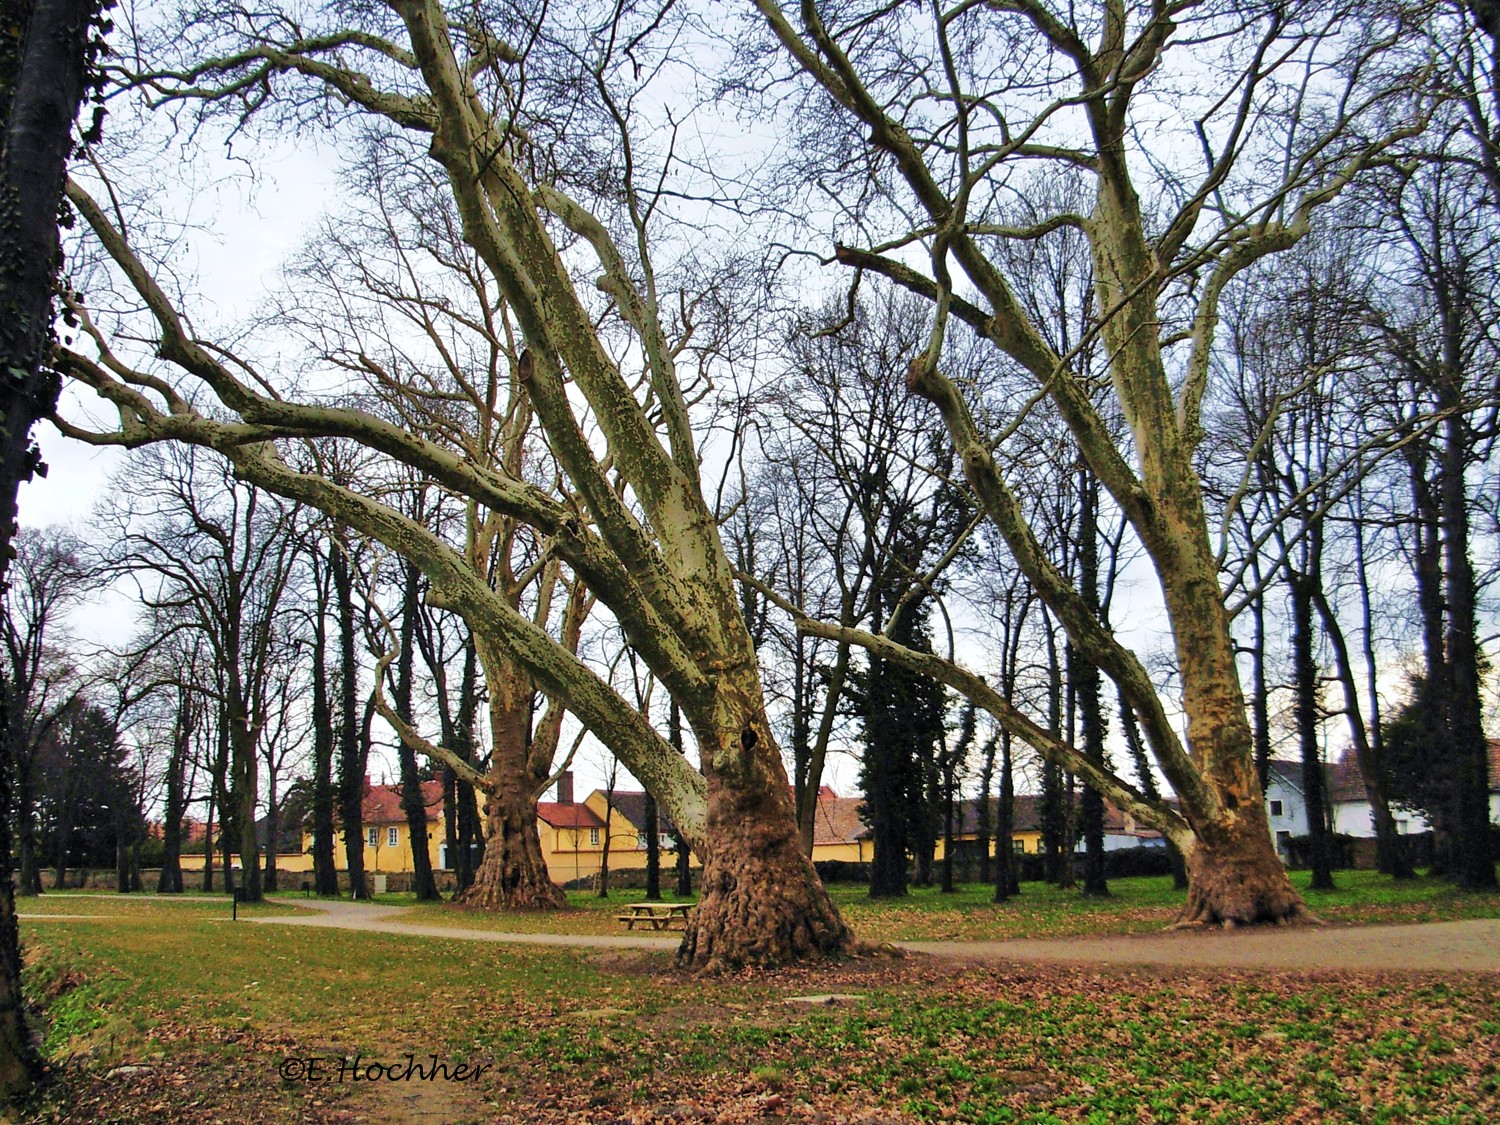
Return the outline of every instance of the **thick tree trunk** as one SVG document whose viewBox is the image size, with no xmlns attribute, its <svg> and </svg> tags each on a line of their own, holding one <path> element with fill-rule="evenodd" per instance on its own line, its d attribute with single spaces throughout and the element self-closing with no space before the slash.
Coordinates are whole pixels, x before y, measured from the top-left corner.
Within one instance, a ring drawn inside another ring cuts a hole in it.
<svg viewBox="0 0 1500 1125">
<path fill-rule="evenodd" d="M 552 882 L 543 855 L 537 828 L 535 785 L 528 762 L 531 711 L 530 692 L 519 682 L 502 683 L 497 676 L 491 682 L 492 757 L 485 785 L 485 852 L 472 884 L 462 896 L 463 903 L 491 910 L 547 910 L 567 907 L 562 890 Z"/>
<path fill-rule="evenodd" d="M 1255 769 L 1252 738 L 1234 656 L 1234 646 L 1196 479 L 1185 463 L 1176 470 L 1182 478 L 1159 490 L 1163 519 L 1163 537 L 1155 560 L 1172 626 L 1187 725 L 1187 742 L 1198 784 L 1191 778 L 1171 777 L 1198 845 L 1187 859 L 1190 887 L 1183 920 L 1242 924 L 1316 919 L 1303 905 L 1276 853 L 1272 842 L 1260 782 Z"/>
<path fill-rule="evenodd" d="M 255 817 L 258 793 L 258 761 L 254 745 L 254 736 L 241 706 L 237 706 L 230 719 L 233 780 L 233 798 L 235 802 L 235 825 L 241 862 L 241 900 L 249 902 L 262 901 L 262 890 L 259 844 L 256 837 Z"/>
<path fill-rule="evenodd" d="M 550 880 L 536 826 L 536 803 L 529 784 L 519 776 L 493 769 L 487 777 L 493 786 L 487 788 L 485 808 L 486 848 L 472 884 L 461 897 L 465 904 L 489 910 L 552 910 L 566 907 L 566 900 L 561 889 Z"/>
<path fill-rule="evenodd" d="M 1355 568 L 1361 601 L 1361 640 L 1366 669 L 1367 691 L 1370 707 L 1369 724 L 1358 724 L 1369 733 L 1364 758 L 1360 758 L 1360 767 L 1377 820 L 1377 868 L 1383 873 L 1399 879 L 1414 877 L 1413 858 L 1405 840 L 1400 837 L 1389 807 L 1389 768 L 1382 730 L 1381 703 L 1378 689 L 1379 667 L 1375 651 L 1371 589 L 1365 557 L 1365 529 L 1362 492 L 1356 490 L 1355 497 L 1360 506 L 1354 525 Z M 1336 628 L 1330 631 L 1341 652 L 1343 648 L 1342 633 Z M 1354 692 L 1352 670 L 1346 677 L 1352 698 L 1359 698 Z M 1376 789 L 1371 789 L 1371 777 L 1378 779 Z M 1382 835 L 1382 813 L 1388 835 Z M 1348 666 L 1347 651 L 1340 658 Z"/>
<path fill-rule="evenodd" d="M 943 893 L 955 893 L 954 864 L 955 828 L 954 820 L 956 796 L 953 764 L 951 759 L 945 759 L 943 782 L 943 830 L 944 854 L 942 862 L 941 889 Z"/>
<path fill-rule="evenodd" d="M 1043 761 L 1042 766 L 1042 789 L 1040 807 L 1041 850 L 1043 855 L 1043 876 L 1048 883 L 1061 887 L 1071 887 L 1071 866 L 1067 861 L 1067 824 L 1072 812 L 1065 807 L 1066 787 L 1063 768 L 1055 762 Z M 1045 637 L 1048 663 L 1047 697 L 1048 703 L 1048 729 L 1055 737 L 1067 737 L 1064 728 L 1064 679 L 1061 659 L 1054 630 L 1049 624 Z"/>
<path fill-rule="evenodd" d="M 315 573 L 317 604 L 314 608 L 313 641 L 311 662 L 313 762 L 313 788 L 311 812 L 313 880 L 315 893 L 320 896 L 335 897 L 339 894 L 335 854 L 335 833 L 333 763 L 335 737 L 329 693 L 327 666 L 327 611 L 329 607 L 327 570 Z M 318 565 L 318 552 L 313 548 L 314 566 Z"/>
<path fill-rule="evenodd" d="M 17 891 L 23 896 L 34 896 L 42 893 L 40 873 L 36 845 L 36 812 L 29 770 L 18 769 L 15 785 L 16 795 L 16 819 L 19 868 Z"/>
<path fill-rule="evenodd" d="M 1334 888 L 1323 767 L 1319 750 L 1318 725 L 1321 717 L 1318 702 L 1318 669 L 1314 653 L 1312 576 L 1289 570 L 1288 579 L 1291 594 L 1294 706 L 1301 765 L 1301 781 L 1308 822 L 1309 854 L 1313 889 L 1330 890 Z"/>
<path fill-rule="evenodd" d="M 982 756 L 982 763 L 976 809 L 976 842 L 979 855 L 979 881 L 988 886 L 992 880 L 992 868 L 991 845 L 995 838 L 993 830 L 993 810 L 991 802 L 991 792 L 993 785 L 996 753 L 998 748 L 998 736 L 992 736 L 986 743 Z"/>
<path fill-rule="evenodd" d="M 72 128 L 84 93 L 89 35 L 97 8 L 93 0 L 23 0 L 6 4 L 4 42 L 0 46 L 0 222 L 0 394 L 0 584 L 13 554 L 19 483 L 30 479 L 40 464 L 40 451 L 30 438 L 32 425 L 56 406 L 60 383 L 45 361 L 50 344 L 53 286 L 61 263 L 57 219 L 72 142 Z M 21 962 L 12 881 L 11 778 L 16 762 L 0 759 L 0 1101 L 10 1101 L 32 1088 L 42 1064 L 25 1018 L 21 988 Z M 0 755 L 9 759 L 14 732 L 23 717 L 0 702 Z"/>
<path fill-rule="evenodd" d="M 842 954 L 853 948 L 854 940 L 801 847 L 790 784 L 766 715 L 757 662 L 748 647 L 713 684 L 712 705 L 686 712 L 695 734 L 705 783 L 704 862 L 700 900 L 688 923 L 677 956 L 678 964 L 699 972 L 715 972 L 749 966 L 772 966 Z"/>
<path fill-rule="evenodd" d="M 455 780 L 455 828 L 457 855 L 452 859 L 455 873 L 455 898 L 461 898 L 473 885 L 477 868 L 483 861 L 485 853 L 483 833 L 474 786 L 460 778 Z M 464 761 L 472 763 L 478 691 L 477 651 L 472 639 L 466 647 L 460 690 L 460 700 L 455 728 L 455 750 Z"/>
<path fill-rule="evenodd" d="M 1098 669 L 1069 644 L 1068 666 L 1080 718 L 1085 756 L 1100 767 L 1107 765 L 1105 744 L 1106 722 L 1101 695 L 1101 677 Z M 1095 617 L 1100 617 L 1098 539 L 1098 481 L 1084 466 L 1079 468 L 1079 581 L 1084 603 Z M 1080 810 L 1085 852 L 1082 893 L 1091 897 L 1107 897 L 1109 893 L 1104 867 L 1104 798 L 1097 789 L 1085 783 Z"/>
<path fill-rule="evenodd" d="M 1449 673 L 1449 730 L 1455 767 L 1454 822 L 1454 871 L 1458 885 L 1465 890 L 1485 890 L 1497 887 L 1489 812 L 1488 748 L 1482 722 L 1480 654 L 1476 639 L 1476 582 L 1469 554 L 1470 527 L 1465 478 L 1466 461 L 1471 447 L 1467 425 L 1454 392 L 1443 405 L 1452 410 L 1444 424 L 1444 452 L 1442 495 L 1445 583 L 1448 618 L 1445 640 Z M 1446 367 L 1451 371 L 1459 370 L 1456 355 Z"/>
<path fill-rule="evenodd" d="M 714 842 L 702 872 L 702 895 L 676 956 L 679 964 L 701 972 L 732 970 L 747 966 L 774 966 L 809 958 L 833 956 L 849 951 L 854 940 L 816 875 L 810 860 L 800 848 L 790 790 L 782 771 L 779 779 L 766 778 L 761 784 L 730 785 L 721 777 L 709 772 L 706 837 Z"/>
<path fill-rule="evenodd" d="M 8 1101 L 27 1091 L 41 1072 L 42 1062 L 26 1020 L 21 985 L 21 959 L 11 871 L 10 826 L 8 817 L 0 814 L 0 1098 Z M 0 810 L 9 807 L 9 771 L 0 768 Z M 0 729 L 9 720 L 0 703 Z"/>
<path fill-rule="evenodd" d="M 194 724 L 192 705 L 184 691 L 179 696 L 178 718 L 175 725 L 174 740 L 166 771 L 166 797 L 163 828 L 163 855 L 157 890 L 157 894 L 180 894 L 184 890 L 181 866 L 182 822 L 185 812 L 185 774 Z"/>
<path fill-rule="evenodd" d="M 412 889 L 418 902 L 441 900 L 432 871 L 429 847 L 428 816 L 418 772 L 415 748 L 402 739 L 397 747 L 402 788 L 402 807 L 407 823 L 413 863 Z M 400 643 L 394 704 L 397 711 L 409 724 L 413 721 L 412 706 L 414 642 L 418 611 L 419 571 L 409 560 L 405 567 Z"/>
<path fill-rule="evenodd" d="M 1444 637 L 1444 605 L 1441 518 L 1442 512 L 1437 492 L 1429 478 L 1429 451 L 1423 443 L 1411 442 L 1405 449 L 1413 498 L 1412 530 L 1414 535 L 1413 568 L 1421 628 L 1425 668 L 1419 702 L 1418 721 L 1424 732 L 1418 743 L 1432 755 L 1426 767 L 1432 776 L 1447 778 L 1452 785 L 1450 754 L 1449 704 L 1450 684 Z M 1428 809 L 1434 833 L 1434 851 L 1430 875 L 1446 875 L 1452 867 L 1451 812 L 1446 802 L 1438 802 Z"/>
<path fill-rule="evenodd" d="M 685 839 L 679 831 L 674 836 L 674 852 L 675 858 L 674 867 L 675 875 L 674 898 L 687 899 L 693 895 L 691 853 Z"/>
<path fill-rule="evenodd" d="M 1159 787 L 1146 755 L 1135 714 L 1122 693 L 1119 702 L 1119 712 L 1123 731 L 1135 768 L 1141 792 L 1152 802 L 1160 799 Z M 1167 838 L 1165 842 L 1175 889 L 1184 890 L 1189 886 L 1186 865 L 1182 852 L 1171 839 Z M 1257 762 L 1257 778 L 1261 774 Z"/>
<path fill-rule="evenodd" d="M 208 796 L 205 821 L 203 878 L 202 889 L 204 893 L 212 893 L 214 885 L 214 821 L 216 808 L 213 783 L 210 778 L 210 791 Z"/>
<path fill-rule="evenodd" d="M 1190 891 L 1177 925 L 1219 924 L 1227 927 L 1265 922 L 1281 924 L 1316 920 L 1287 880 L 1285 870 L 1266 830 L 1263 808 L 1257 803 L 1242 808 L 1209 831 L 1199 832 L 1197 846 L 1187 860 Z"/>
<path fill-rule="evenodd" d="M 1011 734 L 1003 728 L 1000 735 L 1001 758 L 1000 771 L 1000 790 L 996 818 L 996 866 L 994 880 L 994 901 L 998 903 L 1007 900 L 1019 891 L 1013 840 L 1014 810 L 1014 785 Z"/>
<path fill-rule="evenodd" d="M 1080 819 L 1085 849 L 1082 894 L 1092 897 L 1108 897 L 1110 893 L 1104 870 L 1104 801 L 1102 793 L 1085 784 L 1080 803 Z M 1070 649 L 1070 671 L 1074 679 L 1081 721 L 1085 754 L 1091 760 L 1101 765 L 1105 764 L 1104 723 L 1098 670 Z"/>
<path fill-rule="evenodd" d="M 1334 654 L 1336 669 L 1345 698 L 1345 709 L 1356 759 L 1371 809 L 1376 841 L 1376 864 L 1379 871 L 1398 879 L 1410 878 L 1413 874 L 1408 856 L 1398 833 L 1389 802 L 1389 779 L 1383 758 L 1372 741 L 1363 718 L 1353 670 L 1342 628 L 1325 592 L 1320 589 L 1313 592 L 1326 637 Z"/>
<path fill-rule="evenodd" d="M 659 815 L 658 808 L 654 798 L 647 792 L 643 804 L 643 816 L 646 838 L 645 901 L 657 901 L 661 900 L 660 879 L 660 838 L 658 825 Z"/>
<path fill-rule="evenodd" d="M 837 656 L 825 691 L 823 707 L 818 729 L 809 752 L 806 787 L 812 798 L 798 809 L 799 827 L 803 848 L 808 857 L 812 855 L 815 836 L 815 819 L 817 808 L 817 795 L 820 789 L 828 751 L 848 675 L 850 659 L 850 645 L 841 641 L 837 648 Z"/>
<path fill-rule="evenodd" d="M 1266 650 L 1265 607 L 1265 587 L 1261 579 L 1258 560 L 1252 563 L 1257 592 L 1252 602 L 1254 633 L 1252 652 L 1252 672 L 1250 705 L 1253 737 L 1255 767 L 1263 795 L 1269 783 L 1271 740 Z"/>
<path fill-rule="evenodd" d="M 679 899 L 690 898 L 693 892 L 692 885 L 691 854 L 682 832 L 674 826 L 673 838 L 675 863 L 675 881 L 674 896 Z M 668 712 L 668 742 L 679 755 L 684 754 L 684 743 L 681 711 L 677 701 L 670 700 Z M 811 857 L 810 848 L 805 851 Z"/>
<path fill-rule="evenodd" d="M 329 561 L 339 624 L 340 679 L 339 710 L 339 781 L 342 833 L 351 897 L 356 900 L 368 899 L 370 892 L 366 878 L 364 860 L 365 838 L 363 822 L 363 804 L 366 792 L 366 760 L 357 720 L 357 673 L 352 581 L 347 557 L 336 542 L 330 542 Z"/>
<path fill-rule="evenodd" d="M 602 833 L 602 842 L 596 894 L 599 899 L 609 899 L 609 879 L 610 873 L 609 864 L 610 842 L 612 819 L 613 789 L 612 784 L 606 791 L 606 808 Z"/>
</svg>

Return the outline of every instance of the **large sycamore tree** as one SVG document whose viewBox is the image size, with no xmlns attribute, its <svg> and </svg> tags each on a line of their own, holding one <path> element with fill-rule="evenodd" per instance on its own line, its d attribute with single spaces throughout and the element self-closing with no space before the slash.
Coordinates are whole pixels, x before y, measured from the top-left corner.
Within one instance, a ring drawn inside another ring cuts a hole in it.
<svg viewBox="0 0 1500 1125">
<path fill-rule="evenodd" d="M 201 339 L 128 237 L 120 212 L 75 184 L 68 193 L 120 284 L 149 313 L 150 359 L 130 350 L 75 300 L 85 336 L 57 357 L 64 372 L 111 404 L 119 422 L 113 430 L 57 420 L 63 431 L 89 442 L 130 446 L 173 439 L 217 449 L 244 479 L 320 510 L 414 562 L 427 577 L 430 602 L 462 614 L 476 634 L 525 667 L 540 690 L 561 701 L 646 784 L 704 862 L 702 897 L 678 952 L 681 963 L 702 970 L 836 954 L 853 940 L 798 844 L 790 786 L 768 723 L 756 656 L 715 520 L 703 497 L 693 419 L 677 373 L 699 314 L 697 305 L 664 302 L 650 252 L 654 196 L 637 191 L 629 96 L 610 83 L 653 73 L 649 39 L 672 18 L 671 7 L 607 5 L 591 30 L 588 5 L 567 5 L 568 38 L 501 4 L 492 27 L 476 26 L 471 7 L 449 13 L 435 0 L 400 0 L 394 4 L 284 13 L 222 7 L 170 37 L 180 56 L 129 80 L 160 98 L 227 108 L 249 125 L 259 113 L 320 124 L 357 116 L 359 127 L 407 144 L 399 158 L 435 160 L 456 203 L 464 235 L 496 283 L 526 345 L 513 369 L 568 487 L 548 490 L 519 477 L 502 461 L 482 463 L 340 399 L 291 398 L 247 357 Z M 308 437 L 344 437 L 408 466 L 446 490 L 540 530 L 552 557 L 592 591 L 688 719 L 700 762 L 695 770 L 641 714 L 545 628 L 501 595 L 450 542 L 373 494 L 298 466 L 293 452 Z M 588 92 L 602 112 L 584 122 L 575 104 L 532 114 L 525 101 L 559 60 L 579 65 L 561 91 Z M 566 151 L 560 120 L 618 159 L 569 191 L 565 174 L 589 154 Z M 591 208 L 579 197 L 590 182 L 603 185 Z M 576 287 L 571 265 L 586 273 L 588 288 Z"/>
<path fill-rule="evenodd" d="M 1304 237 L 1318 209 L 1363 170 L 1394 155 L 1422 118 L 1417 75 L 1402 75 L 1400 52 L 1422 12 L 1358 3 L 1049 2 L 1045 0 L 959 0 L 931 5 L 755 1 L 761 47 L 737 83 L 782 105 L 800 172 L 837 193 L 831 258 L 930 298 L 933 310 L 930 342 L 909 364 L 908 387 L 938 407 L 971 487 L 1019 567 L 1066 630 L 1076 652 L 1117 682 L 1181 805 L 1169 808 L 1040 728 L 979 676 L 949 661 L 903 649 L 888 638 L 804 619 L 808 632 L 863 644 L 880 658 L 904 660 L 985 705 L 1005 727 L 1168 836 L 1186 856 L 1192 885 L 1181 922 L 1251 923 L 1309 918 L 1271 845 L 1198 463 L 1204 401 L 1222 294 L 1246 268 Z M 1004 427 L 1028 409 L 1052 409 L 1068 427 L 1079 454 L 1127 521 L 1152 567 L 1175 650 L 1176 698 L 1164 698 L 1137 657 L 1101 623 L 1084 595 L 1047 557 L 996 455 Z M 1079 350 L 1060 355 L 1028 308 L 1007 247 L 1084 234 L 1095 280 L 1092 334 L 1106 354 L 1113 412 L 1126 419 L 1129 439 L 1118 438 L 1078 365 Z M 977 391 L 941 371 L 945 337 L 967 330 L 994 344 L 997 363 L 1033 380 L 1026 400 L 1002 404 L 999 422 Z M 1053 180 L 1084 184 L 1087 206 L 1014 220 Z"/>
</svg>

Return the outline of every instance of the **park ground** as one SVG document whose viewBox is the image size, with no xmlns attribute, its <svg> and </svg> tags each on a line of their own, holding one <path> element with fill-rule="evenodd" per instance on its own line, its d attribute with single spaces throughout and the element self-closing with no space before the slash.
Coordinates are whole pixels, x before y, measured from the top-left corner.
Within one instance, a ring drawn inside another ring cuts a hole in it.
<svg viewBox="0 0 1500 1125">
<path fill-rule="evenodd" d="M 471 938 L 521 930 L 584 938 L 622 935 L 614 913 L 639 893 L 573 897 L 576 909 L 561 916 L 485 915 L 445 906 L 405 908 L 387 918 L 453 932 L 439 937 L 275 923 L 275 916 L 317 921 L 297 895 L 242 909 L 240 923 L 230 922 L 228 901 L 50 895 L 20 902 L 27 986 L 55 1078 L 21 1120 L 39 1122 L 710 1122 L 1310 1122 L 1491 1122 L 1500 1119 L 1500 972 L 1363 967 L 1269 969 L 1173 964 L 1144 951 L 1139 964 L 1079 964 L 1068 955 L 1161 929 L 1179 901 L 1166 880 L 1117 880 L 1114 899 L 1097 903 L 1028 883 L 1020 900 L 994 907 L 978 886 L 951 897 L 923 890 L 900 904 L 870 904 L 857 887 L 835 890 L 854 929 L 869 942 L 959 942 L 942 956 L 869 957 L 833 966 L 696 979 L 673 971 L 669 949 L 523 945 Z M 1500 895 L 1460 896 L 1431 879 L 1400 885 L 1370 874 L 1341 873 L 1339 892 L 1308 898 L 1352 952 L 1364 926 L 1500 918 Z M 1058 959 L 1017 961 L 991 942 L 1057 940 Z M 1263 934 L 1184 935 L 1203 948 L 1232 949 Z"/>
</svg>

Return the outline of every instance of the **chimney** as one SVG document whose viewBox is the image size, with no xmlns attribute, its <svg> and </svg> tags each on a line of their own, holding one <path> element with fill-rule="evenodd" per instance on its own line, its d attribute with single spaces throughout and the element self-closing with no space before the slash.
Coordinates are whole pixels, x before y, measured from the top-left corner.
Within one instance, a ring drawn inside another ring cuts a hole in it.
<svg viewBox="0 0 1500 1125">
<path fill-rule="evenodd" d="M 557 782 L 557 801 L 561 804 L 570 805 L 574 803 L 573 782 L 573 771 L 563 771 L 559 776 Z"/>
</svg>

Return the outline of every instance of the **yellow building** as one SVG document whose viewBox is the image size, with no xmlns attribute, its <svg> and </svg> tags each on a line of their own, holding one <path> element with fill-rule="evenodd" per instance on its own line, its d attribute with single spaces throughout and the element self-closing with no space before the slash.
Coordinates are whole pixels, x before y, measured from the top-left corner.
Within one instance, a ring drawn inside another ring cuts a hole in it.
<svg viewBox="0 0 1500 1125">
<path fill-rule="evenodd" d="M 644 792 L 593 790 L 581 803 L 573 800 L 573 776 L 566 772 L 558 779 L 556 800 L 537 802 L 537 825 L 543 856 L 552 880 L 562 885 L 596 878 L 606 860 L 611 871 L 644 870 L 647 860 L 646 798 Z M 413 870 L 410 836 L 399 785 L 368 785 L 363 806 L 364 864 L 370 874 L 408 873 Z M 873 859 L 873 839 L 861 815 L 863 798 L 839 796 L 826 785 L 820 790 L 814 825 L 813 861 L 867 864 Z M 1011 846 L 1017 854 L 1039 854 L 1041 846 L 1040 797 L 1019 794 L 1013 804 Z M 452 869 L 443 832 L 441 782 L 428 780 L 421 786 L 428 827 L 428 855 L 434 871 Z M 954 853 L 961 859 L 974 860 L 978 855 L 979 800 L 966 799 L 958 803 Z M 1107 847 L 1159 841 L 1156 833 L 1143 830 L 1116 808 L 1106 806 L 1106 821 Z M 301 853 L 277 853 L 276 866 L 282 873 L 299 876 L 311 872 L 311 833 L 304 832 Z M 675 863 L 671 823 L 658 813 L 657 832 L 663 869 Z M 998 800 L 989 798 L 989 853 L 994 856 Z M 201 870 L 202 856 L 183 856 L 184 870 Z M 336 864 L 343 870 L 344 850 L 340 839 L 335 848 Z M 935 858 L 942 860 L 945 845 L 940 837 Z"/>
<path fill-rule="evenodd" d="M 402 805 L 402 787 L 398 785 L 371 786 L 367 784 L 361 815 L 364 837 L 364 868 L 371 873 L 408 873 L 414 870 L 409 823 Z M 427 850 L 432 870 L 443 870 L 446 866 L 446 850 L 442 823 L 443 803 L 442 782 L 434 780 L 420 783 L 427 823 Z M 342 860 L 342 848 L 336 848 L 336 855 Z"/>
<path fill-rule="evenodd" d="M 574 802 L 571 774 L 565 773 L 559 778 L 555 801 L 537 802 L 538 828 L 543 855 L 553 881 L 563 884 L 597 877 L 606 860 L 611 871 L 642 870 L 646 867 L 648 842 L 644 792 L 595 790 L 582 802 Z M 675 861 L 670 823 L 659 814 L 657 828 L 664 868 Z"/>
</svg>

